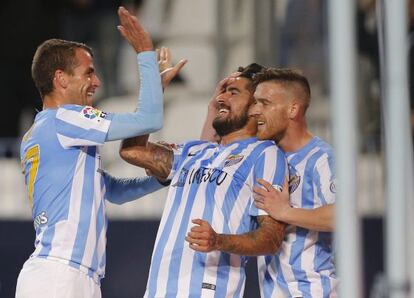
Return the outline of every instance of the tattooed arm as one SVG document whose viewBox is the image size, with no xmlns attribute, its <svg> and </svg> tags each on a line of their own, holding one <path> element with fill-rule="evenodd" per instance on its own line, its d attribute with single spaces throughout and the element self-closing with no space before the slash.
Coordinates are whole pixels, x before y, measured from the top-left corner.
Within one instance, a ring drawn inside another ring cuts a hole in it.
<svg viewBox="0 0 414 298">
<path fill-rule="evenodd" d="M 165 145 L 148 142 L 149 135 L 145 135 L 124 140 L 121 145 L 120 152 L 120 156 L 129 163 L 149 170 L 154 176 L 164 179 L 168 177 L 172 167 L 173 157 L 173 151 Z"/>
<path fill-rule="evenodd" d="M 194 219 L 192 222 L 197 225 L 192 227 L 190 231 L 187 235 L 186 240 L 191 248 L 197 251 L 204 252 L 209 252 L 216 250 L 234 254 L 250 256 L 267 255 L 275 254 L 279 248 L 283 240 L 284 234 L 285 224 L 282 223 L 275 220 L 269 216 L 258 216 L 257 218 L 259 226 L 256 230 L 243 234 L 236 234 L 232 235 L 228 234 L 217 234 L 213 229 L 208 222 L 201 219 Z"/>
</svg>

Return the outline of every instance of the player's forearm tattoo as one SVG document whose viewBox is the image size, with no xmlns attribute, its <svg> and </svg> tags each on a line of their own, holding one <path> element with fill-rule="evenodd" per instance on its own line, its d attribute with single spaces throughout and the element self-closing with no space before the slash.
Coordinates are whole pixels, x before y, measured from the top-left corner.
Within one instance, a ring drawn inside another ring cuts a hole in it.
<svg viewBox="0 0 414 298">
<path fill-rule="evenodd" d="M 148 135 L 124 140 L 121 145 L 120 154 L 123 159 L 129 163 L 149 170 L 155 176 L 159 178 L 167 178 L 171 170 L 173 158 L 173 153 L 171 149 L 163 145 L 147 142 L 148 138 Z"/>
<path fill-rule="evenodd" d="M 282 223 L 275 220 L 269 216 L 258 216 L 259 228 L 253 231 L 239 235 L 224 235 L 222 234 L 218 235 L 218 244 L 219 250 L 235 254 L 253 256 L 274 254 L 280 246 L 283 240 L 284 236 L 285 224 Z"/>
<path fill-rule="evenodd" d="M 151 168 L 153 175 L 157 177 L 164 178 L 168 177 L 172 167 L 173 158 L 173 154 L 172 150 L 162 145 L 149 143 L 150 148 L 151 146 L 152 157 L 152 161 L 153 163 Z"/>
</svg>

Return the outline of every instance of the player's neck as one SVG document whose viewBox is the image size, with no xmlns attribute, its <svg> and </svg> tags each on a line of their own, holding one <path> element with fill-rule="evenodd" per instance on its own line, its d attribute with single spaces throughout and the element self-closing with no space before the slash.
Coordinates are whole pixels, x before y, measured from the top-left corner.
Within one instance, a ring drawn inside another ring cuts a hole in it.
<svg viewBox="0 0 414 298">
<path fill-rule="evenodd" d="M 254 121 L 249 121 L 247 125 L 241 129 L 238 130 L 221 137 L 220 145 L 227 145 L 233 142 L 243 140 L 248 138 L 255 137 L 257 132 L 256 122 Z"/>
<path fill-rule="evenodd" d="M 305 146 L 313 137 L 312 133 L 307 129 L 306 122 L 305 124 L 295 125 L 290 126 L 286 131 L 282 139 L 278 142 L 278 146 L 285 152 L 294 152 L 299 150 Z"/>
<path fill-rule="evenodd" d="M 53 109 L 58 108 L 61 104 L 61 100 L 59 100 L 59 97 L 52 95 L 45 95 L 43 99 L 43 110 L 48 109 Z"/>
<path fill-rule="evenodd" d="M 253 133 L 248 133 L 240 131 L 236 131 L 222 137 L 220 143 L 222 145 L 227 145 L 233 142 L 242 140 L 253 137 L 256 135 Z"/>
</svg>

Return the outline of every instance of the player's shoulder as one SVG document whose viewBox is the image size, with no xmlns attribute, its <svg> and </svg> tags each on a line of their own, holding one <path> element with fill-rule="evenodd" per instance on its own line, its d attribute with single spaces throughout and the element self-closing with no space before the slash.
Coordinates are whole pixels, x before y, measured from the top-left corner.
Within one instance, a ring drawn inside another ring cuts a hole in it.
<svg viewBox="0 0 414 298">
<path fill-rule="evenodd" d="M 263 151 L 270 152 L 276 152 L 274 153 L 282 152 L 281 150 L 274 141 L 270 140 L 257 140 L 253 145 L 259 148 Z"/>
<path fill-rule="evenodd" d="M 322 139 L 318 137 L 316 137 L 315 147 L 317 148 L 318 158 L 315 163 L 315 168 L 324 168 L 328 166 L 329 168 L 333 169 L 334 167 L 334 151 L 331 145 Z"/>
<path fill-rule="evenodd" d="M 91 106 L 85 106 L 70 104 L 59 107 L 56 113 L 56 122 L 59 129 L 62 129 L 68 125 L 76 126 L 82 129 L 89 129 L 93 128 L 105 132 L 109 126 L 111 119 L 112 121 L 113 114 L 104 112 L 98 109 Z"/>
<path fill-rule="evenodd" d="M 57 116 L 64 114 L 71 114 L 75 115 L 77 114 L 84 118 L 92 120 L 92 119 L 99 118 L 105 118 L 107 113 L 103 112 L 103 111 L 91 106 L 87 106 L 72 104 L 67 104 L 59 107 L 57 111 Z"/>
<path fill-rule="evenodd" d="M 193 152 L 197 152 L 203 150 L 208 147 L 212 147 L 219 146 L 217 145 L 219 144 L 206 141 L 198 140 L 193 140 L 182 143 L 176 144 L 174 145 L 176 149 L 177 150 L 185 153 L 190 151 Z"/>
<path fill-rule="evenodd" d="M 315 147 L 317 147 L 322 151 L 331 154 L 333 154 L 333 149 L 331 145 L 324 140 L 319 137 L 315 137 L 316 141 L 315 143 Z"/>
<path fill-rule="evenodd" d="M 322 139 L 318 137 L 315 137 L 316 141 L 314 147 L 317 148 L 317 152 L 318 152 L 320 156 L 324 156 L 329 158 L 333 158 L 334 154 L 334 151 L 331 145 Z"/>
</svg>

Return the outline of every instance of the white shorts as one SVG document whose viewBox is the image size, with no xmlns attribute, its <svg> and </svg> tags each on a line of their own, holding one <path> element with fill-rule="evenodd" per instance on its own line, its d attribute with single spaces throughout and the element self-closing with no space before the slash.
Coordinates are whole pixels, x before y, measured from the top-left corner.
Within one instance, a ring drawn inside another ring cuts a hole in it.
<svg viewBox="0 0 414 298">
<path fill-rule="evenodd" d="M 16 289 L 16 298 L 36 298 L 40 297 L 45 298 L 101 298 L 101 293 L 100 286 L 91 278 L 79 270 L 68 265 L 58 261 L 39 258 L 33 258 L 26 261 L 18 277 Z"/>
</svg>

